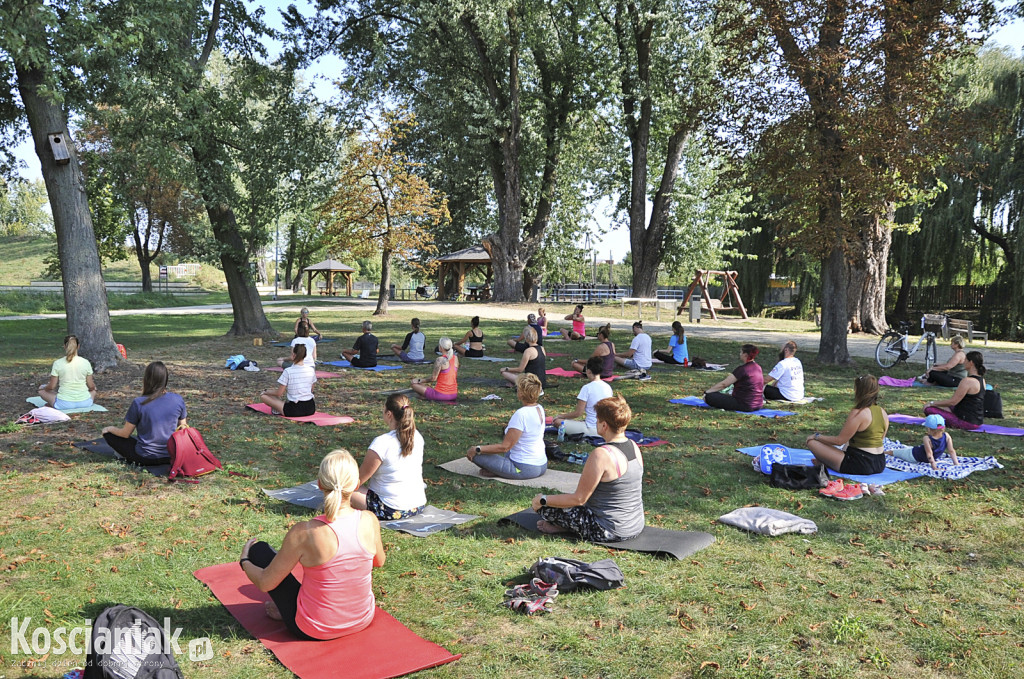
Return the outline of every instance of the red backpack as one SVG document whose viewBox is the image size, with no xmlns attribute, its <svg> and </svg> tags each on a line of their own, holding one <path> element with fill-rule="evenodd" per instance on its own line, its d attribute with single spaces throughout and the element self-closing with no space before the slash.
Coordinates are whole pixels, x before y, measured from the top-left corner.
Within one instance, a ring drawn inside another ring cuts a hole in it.
<svg viewBox="0 0 1024 679">
<path fill-rule="evenodd" d="M 198 430 L 192 427 L 185 426 L 177 429 L 168 441 L 168 447 L 171 463 L 169 478 L 173 479 L 178 476 L 189 477 L 201 476 L 223 468 L 221 463 L 208 448 Z"/>
</svg>

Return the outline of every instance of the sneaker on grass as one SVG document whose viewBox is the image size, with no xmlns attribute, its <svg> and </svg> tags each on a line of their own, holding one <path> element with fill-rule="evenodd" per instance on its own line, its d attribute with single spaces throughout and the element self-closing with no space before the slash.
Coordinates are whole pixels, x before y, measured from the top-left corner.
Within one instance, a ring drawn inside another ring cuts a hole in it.
<svg viewBox="0 0 1024 679">
<path fill-rule="evenodd" d="M 818 491 L 820 495 L 832 497 L 837 493 L 843 490 L 844 484 L 841 479 L 833 479 L 823 488 Z"/>
<path fill-rule="evenodd" d="M 859 483 L 854 483 L 852 484 L 846 484 L 842 490 L 832 495 L 833 498 L 839 500 L 855 500 L 864 497 Z"/>
</svg>

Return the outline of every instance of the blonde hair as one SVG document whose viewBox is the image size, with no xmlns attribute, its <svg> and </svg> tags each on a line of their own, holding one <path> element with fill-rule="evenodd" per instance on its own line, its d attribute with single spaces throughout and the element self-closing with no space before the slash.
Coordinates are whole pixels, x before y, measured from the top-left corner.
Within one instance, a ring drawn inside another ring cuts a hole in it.
<svg viewBox="0 0 1024 679">
<path fill-rule="evenodd" d="M 595 405 L 595 411 L 597 420 L 602 421 L 613 431 L 617 433 L 625 430 L 632 418 L 632 412 L 630 407 L 624 398 L 620 395 L 614 395 L 598 401 Z"/>
<path fill-rule="evenodd" d="M 337 449 L 328 454 L 321 462 L 318 474 L 318 483 L 324 494 L 323 503 L 323 512 L 327 522 L 334 522 L 341 510 L 348 506 L 351 495 L 357 489 L 359 481 L 359 471 L 357 463 L 350 453 L 344 449 Z"/>
<path fill-rule="evenodd" d="M 965 346 L 965 340 L 961 335 L 957 334 L 952 337 L 950 341 L 952 346 L 956 346 L 959 350 L 963 350 Z"/>
<path fill-rule="evenodd" d="M 529 344 L 537 343 L 538 337 L 536 330 L 532 327 L 529 326 L 524 329 L 522 337 L 525 342 Z"/>
<path fill-rule="evenodd" d="M 453 345 L 452 340 L 448 337 L 442 337 L 439 341 L 439 347 L 444 357 L 450 360 L 452 357 L 454 352 L 452 347 Z"/>
<path fill-rule="evenodd" d="M 869 374 L 865 374 L 857 377 L 855 380 L 854 400 L 856 409 L 864 409 L 876 404 L 879 396 L 879 387 L 877 378 Z"/>
<path fill-rule="evenodd" d="M 516 381 L 517 392 L 521 399 L 526 403 L 536 403 L 539 399 L 542 388 L 540 380 L 537 376 L 532 373 L 520 373 Z"/>
<path fill-rule="evenodd" d="M 65 352 L 65 356 L 68 363 L 72 362 L 75 357 L 77 356 L 79 347 L 79 342 L 76 335 L 71 334 L 65 337 L 64 344 Z"/>
</svg>

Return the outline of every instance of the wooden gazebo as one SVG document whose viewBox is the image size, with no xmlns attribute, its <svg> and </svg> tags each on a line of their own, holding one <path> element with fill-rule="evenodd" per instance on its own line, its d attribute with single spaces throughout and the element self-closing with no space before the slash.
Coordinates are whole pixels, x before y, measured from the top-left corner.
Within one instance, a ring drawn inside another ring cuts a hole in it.
<svg viewBox="0 0 1024 679">
<path fill-rule="evenodd" d="M 335 260 L 328 259 L 303 269 L 307 274 L 307 295 L 312 295 L 312 280 L 317 274 L 322 274 L 326 282 L 325 288 L 320 293 L 333 296 L 337 294 L 334 288 L 334 274 L 339 273 L 345 277 L 347 297 L 352 295 L 352 275 L 356 270 Z"/>
<path fill-rule="evenodd" d="M 493 273 L 490 254 L 481 244 L 449 254 L 438 259 L 438 299 L 448 299 L 451 293 L 462 294 L 464 288 L 466 274 L 470 272 L 475 268 L 483 273 L 488 287 L 491 281 Z M 456 281 L 454 286 L 448 286 L 448 278 L 455 274 Z M 477 293 L 470 296 L 476 297 Z"/>
</svg>

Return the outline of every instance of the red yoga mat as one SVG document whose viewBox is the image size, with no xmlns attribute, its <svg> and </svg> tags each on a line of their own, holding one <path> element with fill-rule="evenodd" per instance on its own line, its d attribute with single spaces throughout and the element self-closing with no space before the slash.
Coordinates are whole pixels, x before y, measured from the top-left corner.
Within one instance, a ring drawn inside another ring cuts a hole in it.
<svg viewBox="0 0 1024 679">
<path fill-rule="evenodd" d="M 317 379 L 326 379 L 342 377 L 340 373 L 339 373 L 316 370 L 315 373 Z M 283 372 L 283 368 L 275 366 L 264 369 L 269 372 Z"/>
<path fill-rule="evenodd" d="M 265 613 L 264 604 L 270 597 L 251 584 L 236 562 L 232 562 L 199 569 L 192 574 L 207 586 L 235 619 L 275 655 L 282 664 L 302 679 L 343 676 L 347 679 L 387 679 L 438 666 L 459 659 L 461 655 L 453 655 L 440 646 L 420 637 L 378 607 L 371 623 L 365 630 L 330 641 L 306 641 L 294 639 L 281 622 L 270 619 Z M 294 574 L 301 580 L 301 565 L 297 565 Z"/>
<path fill-rule="evenodd" d="M 301 423 L 313 423 L 319 426 L 327 426 L 351 423 L 355 421 L 354 418 L 347 416 L 336 416 L 318 412 L 311 416 L 295 417 L 286 417 L 279 415 L 273 415 L 270 406 L 262 403 L 255 403 L 244 406 L 247 408 L 266 415 L 270 415 L 276 417 L 282 417 L 288 420 Z"/>
</svg>

